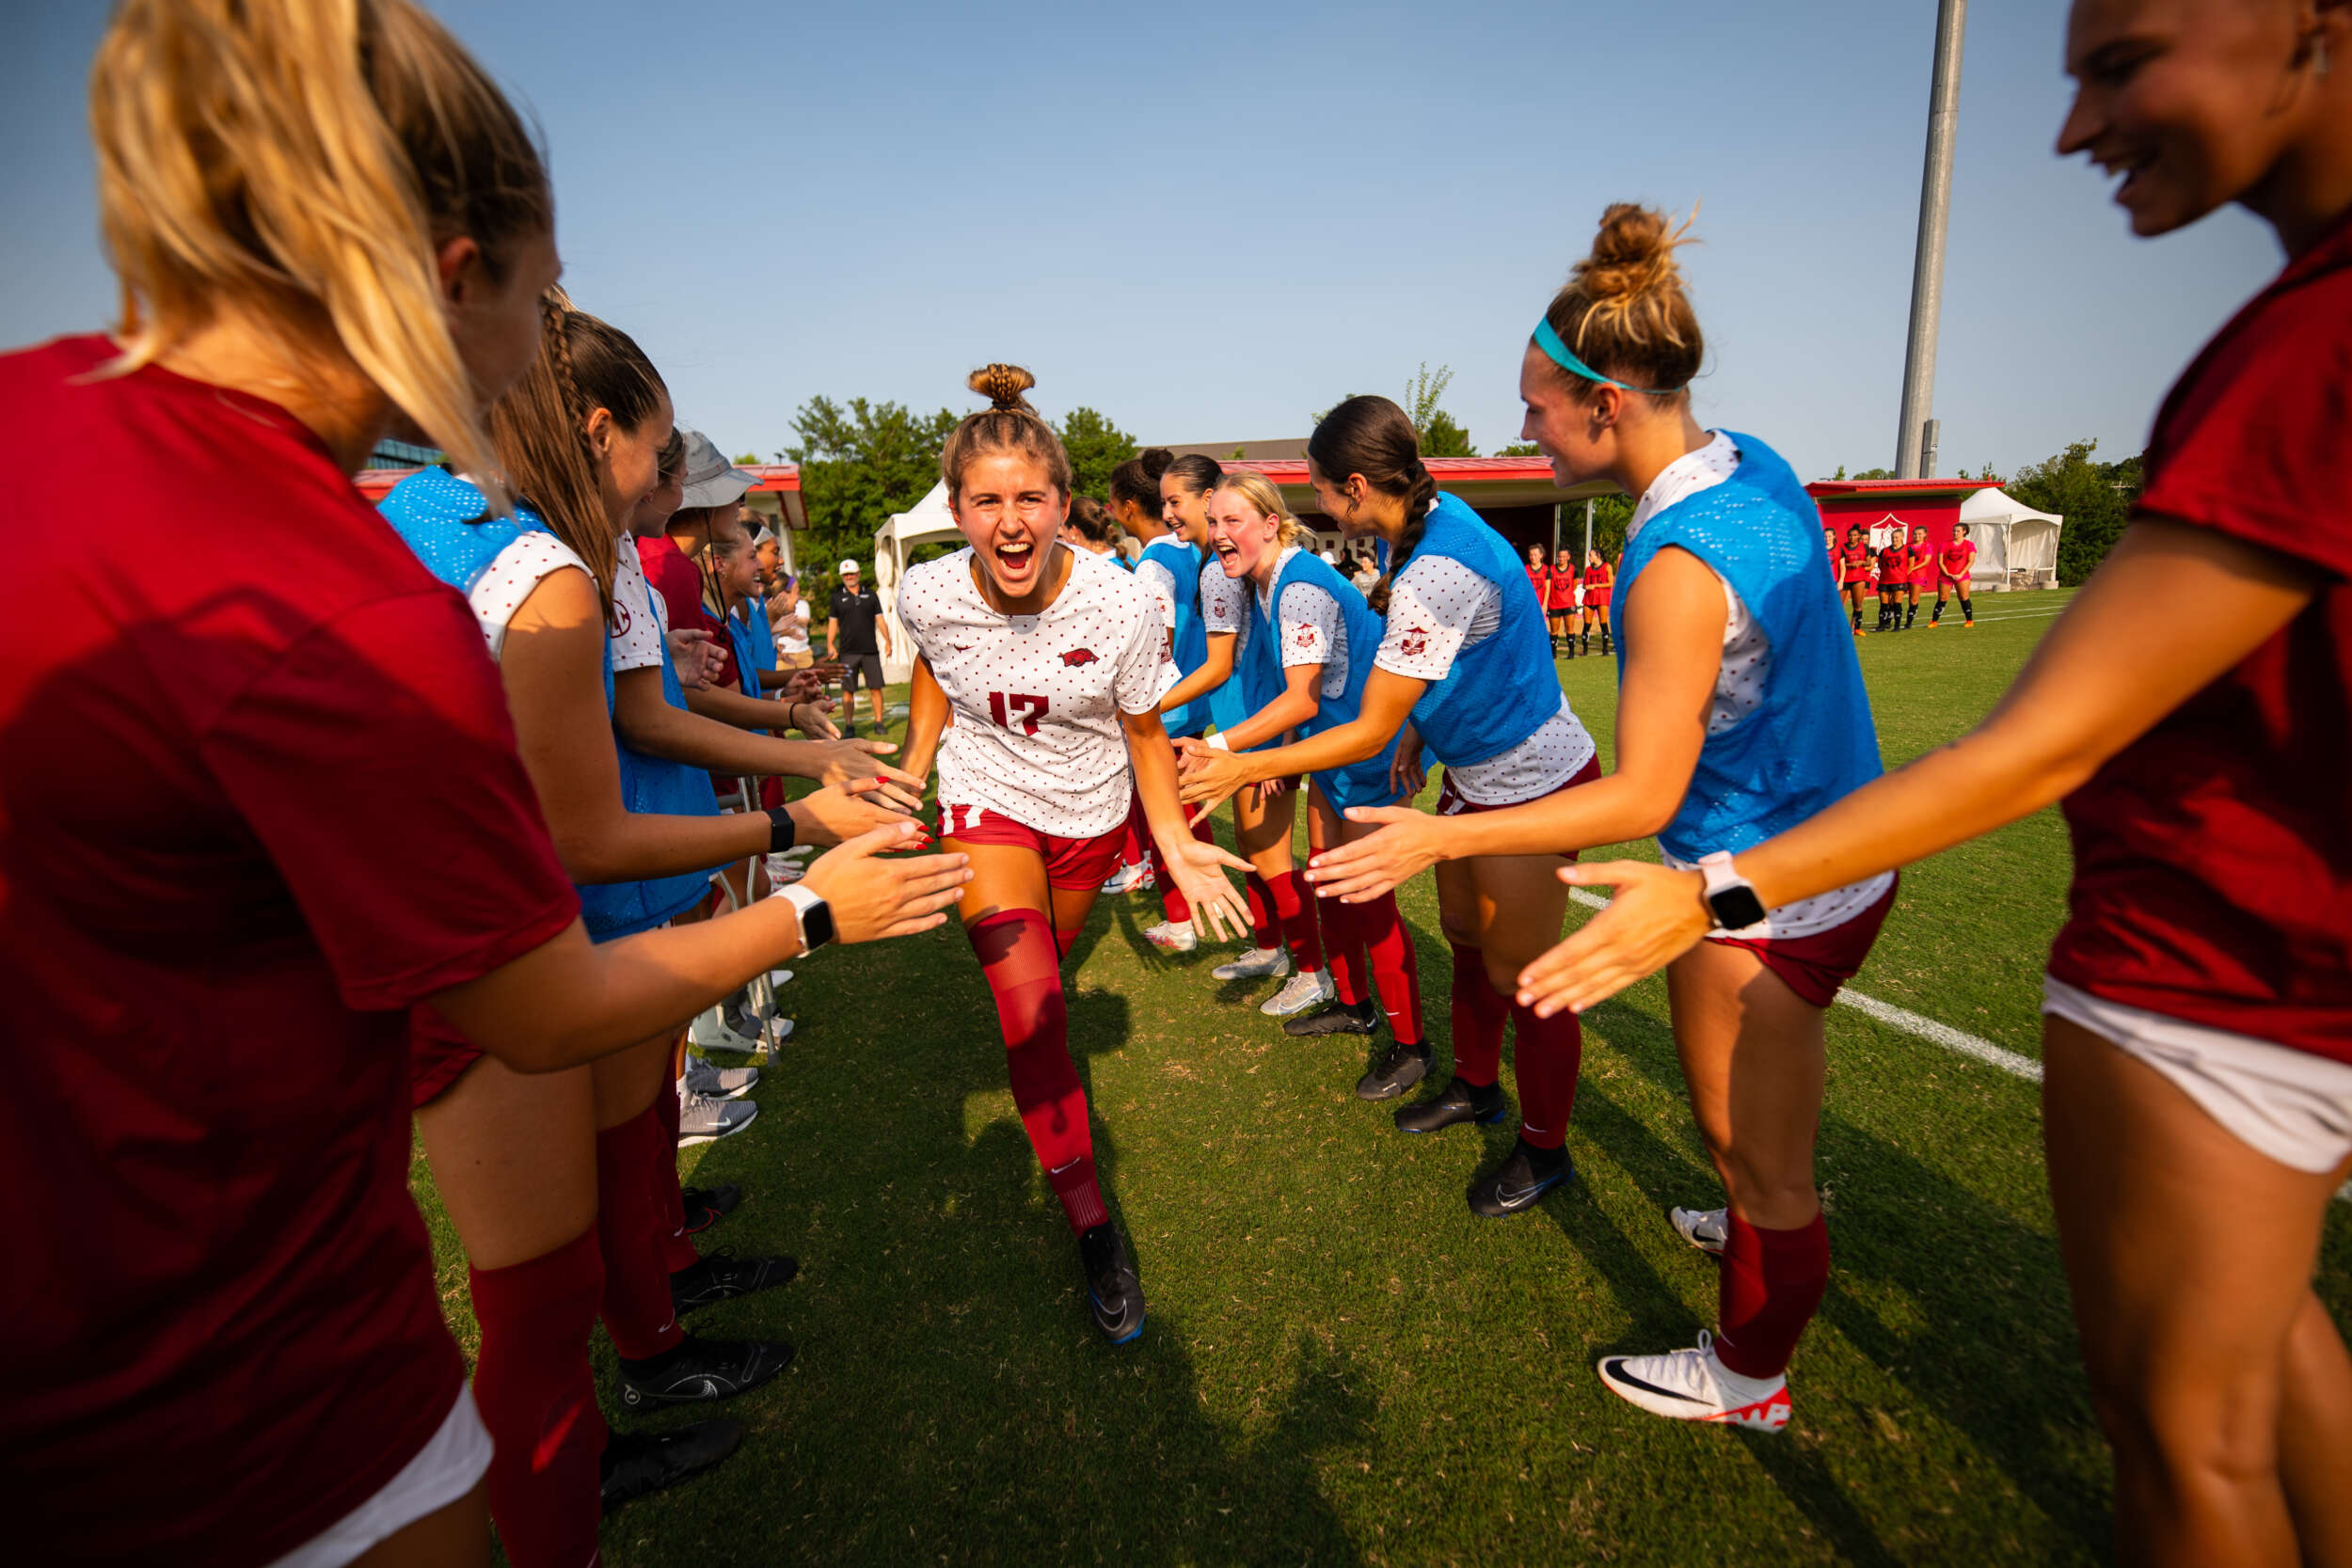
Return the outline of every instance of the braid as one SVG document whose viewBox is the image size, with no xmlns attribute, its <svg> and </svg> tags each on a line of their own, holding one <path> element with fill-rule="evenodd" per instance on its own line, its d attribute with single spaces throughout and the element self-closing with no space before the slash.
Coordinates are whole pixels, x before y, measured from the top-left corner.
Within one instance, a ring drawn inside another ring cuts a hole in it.
<svg viewBox="0 0 2352 1568">
<path fill-rule="evenodd" d="M 1422 541 L 1438 493 L 1436 482 L 1417 455 L 1411 462 L 1406 476 L 1410 486 L 1406 500 L 1408 524 L 1391 554 L 1390 568 L 1366 596 L 1368 606 L 1384 619 L 1388 611 L 1393 584 Z"/>
<path fill-rule="evenodd" d="M 551 350 L 564 412 L 570 421 L 584 455 L 594 460 L 585 428 L 587 410 L 578 384 L 570 345 L 568 325 L 572 310 L 566 294 L 559 288 L 551 287 L 542 304 L 548 346 Z"/>
</svg>

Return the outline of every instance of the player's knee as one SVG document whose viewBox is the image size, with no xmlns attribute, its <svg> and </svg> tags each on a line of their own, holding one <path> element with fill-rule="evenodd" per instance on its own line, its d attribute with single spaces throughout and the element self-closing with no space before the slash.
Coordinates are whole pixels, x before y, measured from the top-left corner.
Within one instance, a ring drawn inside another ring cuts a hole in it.
<svg viewBox="0 0 2352 1568">
<path fill-rule="evenodd" d="M 1480 945 L 1481 931 L 1465 916 L 1458 916 L 1441 911 L 1439 924 L 1442 936 L 1450 944 L 1460 947 L 1475 948 Z"/>
</svg>

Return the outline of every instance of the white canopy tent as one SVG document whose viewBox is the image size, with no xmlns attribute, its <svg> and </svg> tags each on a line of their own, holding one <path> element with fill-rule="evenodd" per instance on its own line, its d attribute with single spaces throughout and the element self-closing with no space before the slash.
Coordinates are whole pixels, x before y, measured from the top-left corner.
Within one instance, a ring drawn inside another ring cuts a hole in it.
<svg viewBox="0 0 2352 1568">
<path fill-rule="evenodd" d="M 874 537 L 876 588 L 890 624 L 892 651 L 883 659 L 885 679 L 893 683 L 911 679 L 914 653 L 896 612 L 898 592 L 910 551 L 917 546 L 961 539 L 961 532 L 948 510 L 944 480 L 906 512 L 892 515 Z"/>
<path fill-rule="evenodd" d="M 1976 587 L 1988 591 L 2057 587 L 2058 546 L 2063 516 L 2038 512 L 1994 487 L 1975 491 L 1963 501 L 1959 515 L 1978 550 L 1970 576 Z"/>
</svg>

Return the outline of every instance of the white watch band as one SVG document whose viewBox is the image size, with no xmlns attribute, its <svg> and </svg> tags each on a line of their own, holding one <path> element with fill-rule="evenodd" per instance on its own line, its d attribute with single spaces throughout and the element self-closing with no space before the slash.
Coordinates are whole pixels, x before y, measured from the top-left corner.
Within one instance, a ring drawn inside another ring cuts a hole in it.
<svg viewBox="0 0 2352 1568">
<path fill-rule="evenodd" d="M 807 918 L 811 911 L 818 908 L 829 908 L 823 897 L 799 881 L 778 888 L 772 895 L 785 898 L 794 906 L 801 928 L 803 952 L 812 951 L 807 939 Z"/>
<path fill-rule="evenodd" d="M 1706 890 L 1710 896 L 1733 887 L 1746 885 L 1734 867 L 1730 851 L 1714 851 L 1700 857 L 1696 867 L 1701 871 Z"/>
<path fill-rule="evenodd" d="M 1223 733 L 1219 732 L 1207 737 L 1206 744 L 1213 749 L 1230 751 L 1230 745 Z"/>
</svg>

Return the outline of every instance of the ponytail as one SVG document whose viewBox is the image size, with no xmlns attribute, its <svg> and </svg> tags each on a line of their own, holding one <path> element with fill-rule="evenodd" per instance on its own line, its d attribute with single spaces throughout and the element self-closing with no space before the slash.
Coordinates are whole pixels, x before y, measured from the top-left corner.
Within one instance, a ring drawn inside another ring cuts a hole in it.
<svg viewBox="0 0 2352 1568">
<path fill-rule="evenodd" d="M 1365 597 L 1371 609 L 1386 617 L 1393 582 L 1421 544 L 1438 489 L 1420 455 L 1417 433 L 1402 408 L 1384 397 L 1359 395 L 1346 399 L 1325 415 L 1309 439 L 1306 452 L 1315 470 L 1335 483 L 1359 475 L 1375 491 L 1402 499 L 1407 527 L 1391 555 L 1390 567 Z"/>
<path fill-rule="evenodd" d="M 488 478 L 496 468 L 471 378 L 448 325 L 437 263 L 438 245 L 463 235 L 478 242 L 486 274 L 499 278 L 512 242 L 550 229 L 553 208 L 542 157 L 517 114 L 481 68 L 439 24 L 407 0 L 121 0 L 93 63 L 89 103 L 103 236 L 121 286 L 123 353 L 107 369 L 121 374 L 162 357 L 227 308 L 244 310 L 298 349 L 309 320 L 323 316 L 348 358 L 459 468 Z M 493 480 L 487 486 L 495 510 L 505 504 Z"/>
</svg>

